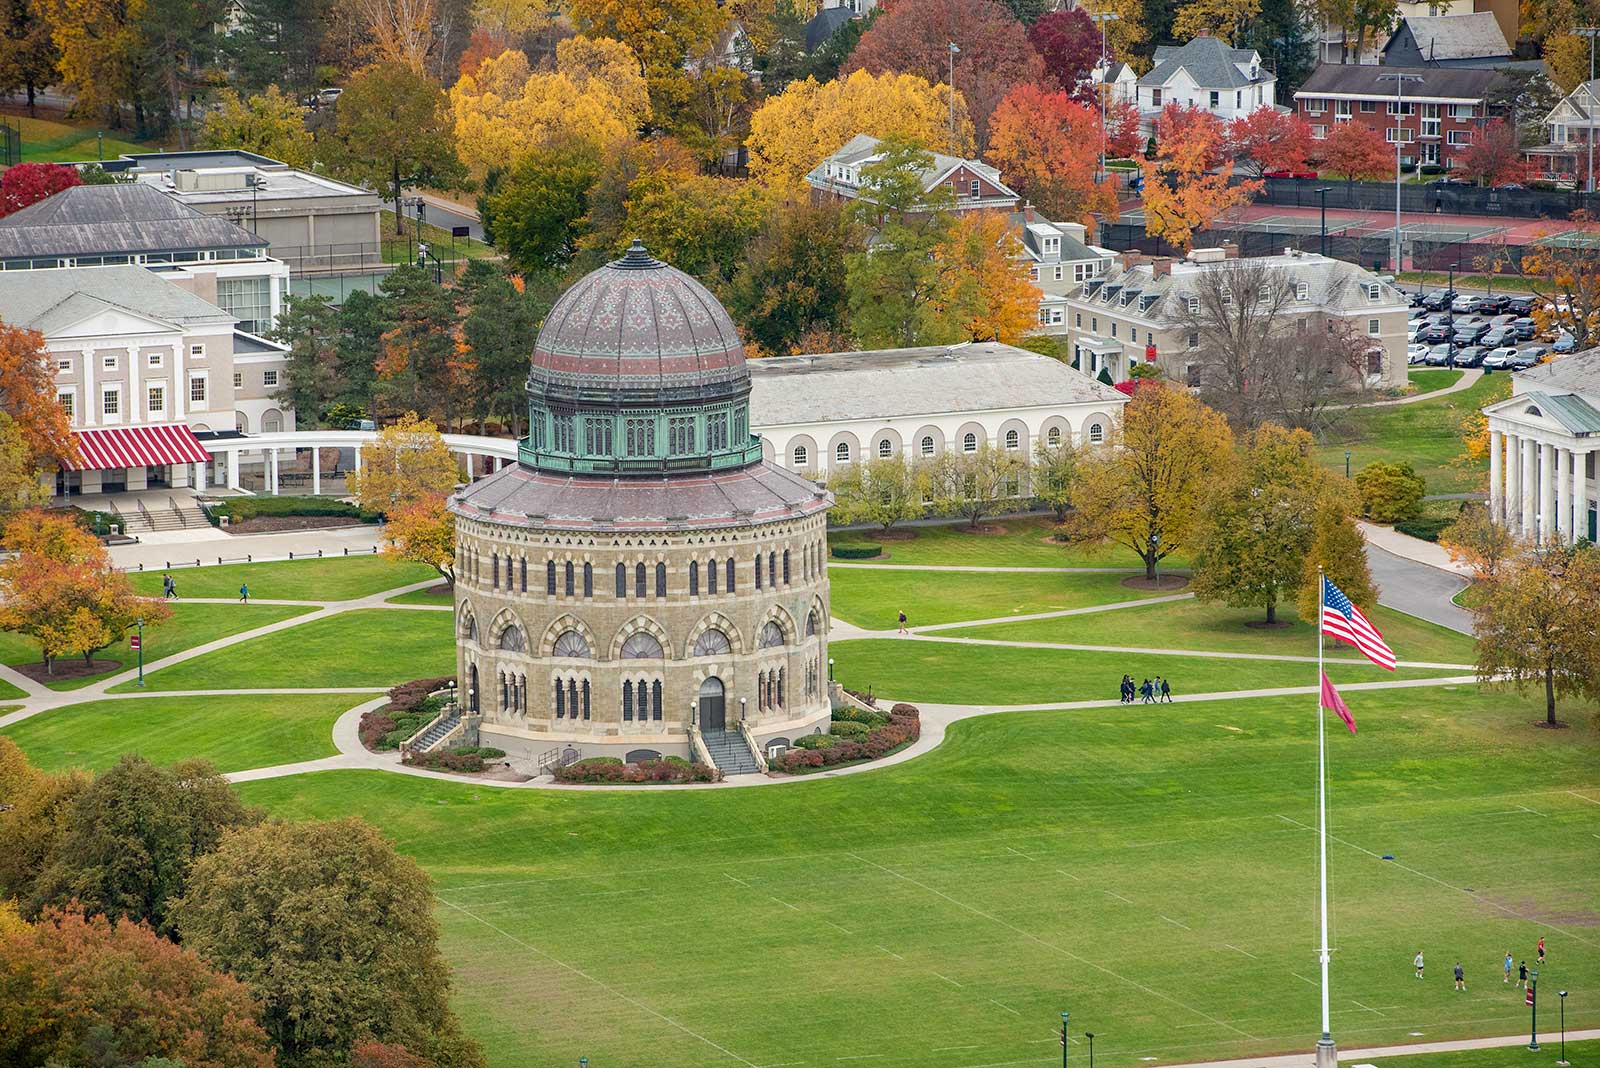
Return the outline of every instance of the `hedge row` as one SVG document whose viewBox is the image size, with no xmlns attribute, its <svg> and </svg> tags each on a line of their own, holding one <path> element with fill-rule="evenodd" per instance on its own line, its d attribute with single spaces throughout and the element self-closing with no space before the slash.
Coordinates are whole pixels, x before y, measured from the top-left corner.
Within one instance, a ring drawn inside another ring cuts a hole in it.
<svg viewBox="0 0 1600 1068">
<path fill-rule="evenodd" d="M 920 714 L 915 706 L 902 703 L 892 706 L 883 725 L 868 728 L 864 738 L 859 740 L 846 734 L 838 735 L 815 734 L 796 739 L 795 747 L 768 764 L 771 769 L 791 773 L 807 769 L 865 760 L 879 759 L 920 737 Z M 833 726 L 836 731 L 847 723 L 850 729 L 866 726 L 853 719 L 836 721 Z"/>
<path fill-rule="evenodd" d="M 881 545 L 861 544 L 837 544 L 832 546 L 831 553 L 835 558 L 847 560 L 856 559 L 869 559 L 876 558 L 882 555 L 883 549 Z"/>
<path fill-rule="evenodd" d="M 1440 533 L 1456 521 L 1457 516 L 1427 516 L 1394 523 L 1394 529 L 1400 533 L 1431 542 L 1437 542 Z"/>
<path fill-rule="evenodd" d="M 562 783 L 704 783 L 720 781 L 721 773 L 716 768 L 698 762 L 692 763 L 675 755 L 657 759 L 646 759 L 633 764 L 625 764 L 619 758 L 609 757 L 589 758 L 555 769 L 553 774 L 555 781 Z"/>
<path fill-rule="evenodd" d="M 354 505 L 334 498 L 282 496 L 232 498 L 207 506 L 206 511 L 215 526 L 224 515 L 233 523 L 260 516 L 345 517 L 365 523 L 375 523 L 380 521 L 379 513 L 365 511 Z"/>
<path fill-rule="evenodd" d="M 505 757 L 504 751 L 490 747 L 465 747 L 422 753 L 407 753 L 403 760 L 404 765 L 437 770 L 460 772 L 481 772 L 485 766 L 485 759 L 496 759 Z"/>
<path fill-rule="evenodd" d="M 389 712 L 405 712 L 415 710 L 426 701 L 431 693 L 445 688 L 453 680 L 449 677 L 419 679 L 400 684 L 389 690 Z"/>
</svg>

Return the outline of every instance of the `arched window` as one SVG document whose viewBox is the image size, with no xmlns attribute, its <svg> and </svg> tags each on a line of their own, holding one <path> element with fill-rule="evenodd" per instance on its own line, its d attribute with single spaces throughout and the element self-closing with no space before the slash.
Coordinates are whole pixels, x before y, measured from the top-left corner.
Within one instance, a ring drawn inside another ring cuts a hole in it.
<svg viewBox="0 0 1600 1068">
<path fill-rule="evenodd" d="M 652 683 L 651 690 L 651 702 L 652 720 L 660 722 L 663 717 L 663 689 L 661 680 L 657 680 Z"/>
<path fill-rule="evenodd" d="M 839 463 L 846 463 L 850 462 L 850 445 L 846 442 L 839 442 L 835 448 L 836 460 Z"/>
<path fill-rule="evenodd" d="M 697 596 L 699 592 L 699 566 L 698 561 L 691 561 L 689 565 L 688 575 L 689 589 L 690 596 Z"/>
<path fill-rule="evenodd" d="M 593 567 L 591 563 L 585 562 L 583 566 L 583 596 L 586 598 L 592 598 L 593 594 Z"/>
<path fill-rule="evenodd" d="M 934 438 L 931 436 L 924 436 L 920 442 L 920 452 L 922 456 L 930 456 L 934 455 L 935 447 Z"/>
<path fill-rule="evenodd" d="M 731 653 L 731 644 L 726 634 L 718 629 L 712 628 L 705 631 L 697 637 L 693 649 L 693 655 L 697 657 L 719 655 Z"/>
<path fill-rule="evenodd" d="M 782 708 L 785 704 L 785 693 L 786 669 L 780 667 L 777 672 L 776 707 Z"/>
<path fill-rule="evenodd" d="M 793 448 L 793 465 L 797 468 L 803 468 L 808 464 L 809 458 L 809 453 L 806 446 L 800 445 Z"/>
<path fill-rule="evenodd" d="M 977 451 L 977 439 L 975 434 L 968 432 L 963 438 L 963 451 L 966 453 L 973 453 Z"/>
<path fill-rule="evenodd" d="M 510 702 L 510 692 L 508 686 L 506 673 L 502 671 L 498 673 L 500 699 L 499 706 L 502 711 L 506 710 L 509 706 Z"/>
<path fill-rule="evenodd" d="M 817 633 L 817 614 L 813 610 L 807 617 L 805 633 L 806 637 L 814 637 Z"/>
<path fill-rule="evenodd" d="M 735 560 L 731 557 L 726 560 L 725 569 L 725 589 L 729 594 L 736 592 L 735 573 Z"/>
<path fill-rule="evenodd" d="M 776 558 L 776 553 L 772 552 L 768 554 L 768 572 L 767 577 L 769 586 L 775 588 L 777 584 Z"/>
<path fill-rule="evenodd" d="M 647 596 L 647 572 L 644 563 L 641 562 L 635 565 L 635 596 L 642 599 Z"/>
<path fill-rule="evenodd" d="M 782 556 L 782 565 L 783 581 L 786 586 L 791 583 L 791 553 L 789 549 L 784 549 Z"/>
<path fill-rule="evenodd" d="M 757 554 L 754 559 L 754 572 L 756 589 L 759 590 L 763 588 L 763 581 L 762 560 L 760 554 Z"/>
<path fill-rule="evenodd" d="M 557 592 L 557 576 L 556 565 L 553 560 L 548 560 L 546 570 L 546 591 L 547 595 L 554 596 Z"/>
<path fill-rule="evenodd" d="M 580 632 L 574 629 L 568 629 L 558 636 L 553 647 L 552 655 L 556 657 L 575 658 L 589 658 L 592 652 L 589 645 Z"/>
<path fill-rule="evenodd" d="M 633 684 L 631 680 L 625 680 L 622 685 L 622 720 L 632 722 L 634 714 L 634 699 Z"/>
<path fill-rule="evenodd" d="M 1017 450 L 1020 446 L 1020 436 L 1017 430 L 1011 429 L 1006 432 L 1005 439 L 1005 448 L 1008 450 Z"/>
<path fill-rule="evenodd" d="M 526 650 L 526 642 L 524 633 L 520 627 L 513 625 L 507 627 L 500 635 L 498 641 L 498 647 L 503 650 L 522 652 Z"/>
<path fill-rule="evenodd" d="M 877 444 L 877 453 L 880 458 L 889 458 L 893 452 L 893 445 L 889 438 L 882 438 Z"/>
<path fill-rule="evenodd" d="M 526 556 L 520 559 L 520 589 L 522 593 L 527 593 L 527 581 L 528 573 Z"/>
<path fill-rule="evenodd" d="M 780 647 L 784 645 L 784 637 L 782 629 L 775 621 L 770 620 L 763 625 L 758 635 L 757 648 L 763 648 Z"/>
<path fill-rule="evenodd" d="M 627 592 L 627 581 L 626 566 L 621 563 L 617 563 L 615 570 L 615 596 L 619 599 L 625 599 Z"/>
<path fill-rule="evenodd" d="M 565 690 L 562 680 L 558 679 L 554 682 L 555 700 L 555 717 L 558 719 L 564 718 L 566 713 Z"/>
<path fill-rule="evenodd" d="M 476 642 L 478 638 L 478 633 L 474 616 L 468 615 L 465 628 L 465 637 L 471 641 Z"/>
<path fill-rule="evenodd" d="M 497 553 L 492 555 L 492 577 L 491 588 L 499 588 L 499 557 Z"/>
<path fill-rule="evenodd" d="M 582 718 L 586 721 L 590 719 L 590 683 L 588 679 L 584 679 L 581 684 L 581 696 Z"/>
<path fill-rule="evenodd" d="M 1088 431 L 1088 440 L 1092 443 L 1096 444 L 1103 443 L 1104 439 L 1104 432 L 1102 424 L 1097 421 L 1090 424 Z"/>
<path fill-rule="evenodd" d="M 623 643 L 620 654 L 622 658 L 659 659 L 664 655 L 660 642 L 650 633 L 643 631 L 638 631 L 628 636 Z"/>
<path fill-rule="evenodd" d="M 564 571 L 565 589 L 565 596 L 570 597 L 575 596 L 575 566 L 570 560 L 565 563 Z"/>
<path fill-rule="evenodd" d="M 658 599 L 666 597 L 667 574 L 666 565 L 662 562 L 657 562 L 655 569 L 655 595 Z"/>
<path fill-rule="evenodd" d="M 706 570 L 707 590 L 708 594 L 715 595 L 718 593 L 718 568 L 717 563 L 714 559 L 708 561 Z"/>
<path fill-rule="evenodd" d="M 1059 446 L 1061 442 L 1061 431 L 1059 427 L 1053 426 L 1049 428 L 1047 435 L 1047 441 L 1050 446 Z"/>
</svg>

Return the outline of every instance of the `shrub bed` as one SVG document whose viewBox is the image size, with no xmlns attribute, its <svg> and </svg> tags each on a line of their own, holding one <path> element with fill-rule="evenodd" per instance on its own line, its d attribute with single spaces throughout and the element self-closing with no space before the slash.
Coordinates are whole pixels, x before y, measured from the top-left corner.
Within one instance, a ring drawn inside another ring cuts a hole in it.
<svg viewBox="0 0 1600 1068">
<path fill-rule="evenodd" d="M 1431 542 L 1437 542 L 1440 533 L 1456 521 L 1457 516 L 1425 516 L 1395 523 L 1393 528 L 1400 533 Z"/>
<path fill-rule="evenodd" d="M 883 758 L 920 738 L 920 716 L 917 707 L 899 702 L 884 716 L 881 724 L 869 725 L 856 718 L 840 718 L 841 713 L 848 711 L 863 715 L 859 710 L 843 710 L 837 714 L 831 728 L 838 733 L 805 735 L 795 740 L 795 747 L 769 763 L 771 770 L 789 773 L 804 773 L 812 769 Z"/>
<path fill-rule="evenodd" d="M 451 680 L 435 678 L 415 680 L 392 687 L 389 703 L 385 708 L 363 714 L 358 730 L 363 745 L 373 751 L 393 751 L 441 712 L 447 699 L 443 696 L 429 697 L 432 692 L 441 688 Z"/>
<path fill-rule="evenodd" d="M 504 751 L 490 747 L 476 747 L 464 746 L 425 753 L 407 753 L 403 760 L 404 765 L 453 772 L 479 772 L 485 769 L 485 759 L 496 759 L 505 757 Z"/>
<path fill-rule="evenodd" d="M 698 762 L 692 763 L 674 755 L 658 759 L 648 759 L 629 765 L 614 757 L 597 757 L 584 759 L 553 770 L 555 781 L 562 783 L 633 783 L 646 784 L 669 783 L 706 783 L 720 781 L 723 775 L 716 768 Z"/>
<path fill-rule="evenodd" d="M 397 685 L 389 691 L 389 711 L 409 712 L 417 708 L 426 701 L 432 692 L 446 688 L 452 679 L 448 677 L 419 679 Z"/>
<path fill-rule="evenodd" d="M 380 521 L 379 513 L 364 511 L 355 505 L 333 498 L 281 496 L 277 497 L 231 498 L 205 507 L 213 526 L 220 525 L 220 519 L 226 516 L 231 524 L 260 516 L 346 517 L 364 523 L 375 523 Z"/>
<path fill-rule="evenodd" d="M 835 544 L 830 551 L 835 558 L 846 560 L 859 559 L 870 559 L 880 557 L 883 551 L 883 546 L 872 544 Z"/>
</svg>

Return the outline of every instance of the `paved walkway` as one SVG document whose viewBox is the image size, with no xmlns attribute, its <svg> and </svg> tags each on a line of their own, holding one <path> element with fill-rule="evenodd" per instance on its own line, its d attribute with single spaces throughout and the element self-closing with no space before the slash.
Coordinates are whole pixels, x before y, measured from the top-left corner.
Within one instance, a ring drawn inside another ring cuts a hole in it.
<svg viewBox="0 0 1600 1068">
<path fill-rule="evenodd" d="M 1330 406 L 1330 410 L 1349 410 L 1399 406 L 1435 399 L 1471 388 L 1484 375 L 1480 369 L 1461 369 L 1462 375 L 1456 382 L 1445 388 L 1423 392 L 1403 397 Z"/>
<path fill-rule="evenodd" d="M 371 525 L 244 535 L 234 535 L 209 527 L 141 535 L 144 540 L 135 544 L 112 546 L 109 550 L 114 565 L 126 569 L 142 566 L 147 569 L 217 564 L 219 556 L 231 564 L 248 556 L 261 560 L 287 559 L 292 552 L 296 557 L 314 555 L 320 549 L 325 556 L 346 556 L 345 550 L 368 555 L 380 544 L 381 528 Z"/>
<path fill-rule="evenodd" d="M 1338 1051 L 1340 1062 L 1355 1062 L 1390 1057 L 1487 1049 L 1526 1047 L 1530 1037 L 1526 1031 L 1517 1035 L 1364 1048 Z M 1315 1068 L 1315 1054 L 1309 1053 L 1249 1057 L 1166 1066 L 1161 1068 Z M 1568 1041 L 1600 1039 L 1600 1028 L 1566 1032 Z M 1550 1063 L 1554 1063 L 1558 1041 L 1547 1034 L 1540 1047 L 1549 1057 Z M 1519 1056 L 1518 1063 L 1527 1058 Z"/>
</svg>

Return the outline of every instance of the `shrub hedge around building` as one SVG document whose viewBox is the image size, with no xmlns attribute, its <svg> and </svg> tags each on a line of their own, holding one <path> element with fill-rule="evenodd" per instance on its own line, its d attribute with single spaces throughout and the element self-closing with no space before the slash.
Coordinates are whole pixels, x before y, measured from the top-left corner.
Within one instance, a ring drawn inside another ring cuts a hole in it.
<svg viewBox="0 0 1600 1068">
<path fill-rule="evenodd" d="M 833 557 L 844 560 L 877 558 L 882 555 L 883 549 L 881 545 L 861 543 L 850 543 L 832 545 L 831 552 Z"/>
<path fill-rule="evenodd" d="M 674 756 L 668 756 L 658 759 L 648 759 L 629 764 L 616 757 L 599 757 L 587 758 L 553 770 L 554 781 L 567 784 L 618 783 L 645 784 L 674 783 L 708 783 L 722 780 L 721 772 L 712 766 Z"/>
<path fill-rule="evenodd" d="M 461 772 L 481 772 L 485 766 L 485 761 L 504 758 L 506 754 L 503 750 L 491 747 L 460 746 L 426 753 L 407 753 L 403 760 L 404 765 L 444 771 Z"/>
<path fill-rule="evenodd" d="M 805 735 L 795 739 L 795 747 L 768 763 L 772 770 L 788 773 L 803 773 L 818 768 L 879 759 L 912 743 L 920 737 L 920 713 L 915 706 L 898 702 L 886 714 L 855 709 L 842 709 L 836 712 L 832 728 L 837 733 Z M 882 723 L 870 724 L 859 717 L 881 717 Z M 865 736 L 857 736 L 856 731 L 865 729 Z"/>
<path fill-rule="evenodd" d="M 364 523 L 378 523 L 381 517 L 378 513 L 365 511 L 355 505 L 338 499 L 322 497 L 269 496 L 231 498 L 205 506 L 205 510 L 213 526 L 220 525 L 220 519 L 226 516 L 231 524 L 260 516 L 343 517 Z"/>
</svg>

